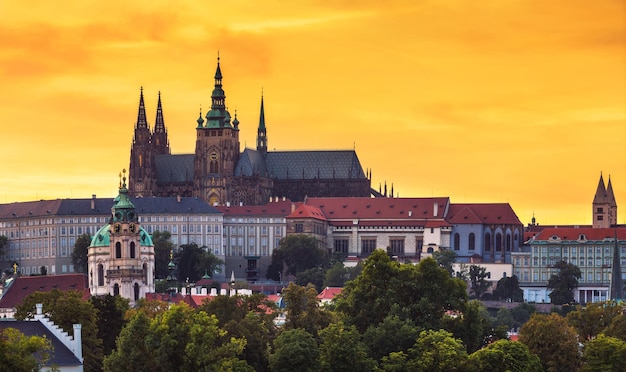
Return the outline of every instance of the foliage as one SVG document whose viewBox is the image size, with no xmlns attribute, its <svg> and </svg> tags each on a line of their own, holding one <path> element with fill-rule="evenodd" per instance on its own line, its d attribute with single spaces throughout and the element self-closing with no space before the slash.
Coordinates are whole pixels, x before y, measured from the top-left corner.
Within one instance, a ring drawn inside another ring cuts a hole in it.
<svg viewBox="0 0 626 372">
<path fill-rule="evenodd" d="M 425 371 L 462 371 L 467 361 L 467 354 L 461 340 L 454 338 L 452 334 L 443 330 L 429 330 L 422 331 L 414 346 L 409 352 L 410 357 L 408 366 L 410 370 Z"/>
<path fill-rule="evenodd" d="M 521 303 L 515 307 L 511 310 L 511 314 L 516 322 L 515 327 L 519 327 L 529 320 L 532 314 L 536 312 L 536 308 L 534 305 L 527 303 Z"/>
<path fill-rule="evenodd" d="M 494 299 L 515 302 L 523 302 L 523 292 L 519 285 L 518 276 L 514 275 L 510 277 L 505 277 L 499 280 L 497 284 L 496 288 L 493 293 Z"/>
<path fill-rule="evenodd" d="M 18 330 L 14 328 L 7 328 L 0 331 L 0 366 L 2 370 L 7 371 L 29 372 L 33 371 L 37 371 L 48 362 L 53 348 L 51 342 L 44 337 L 34 336 L 26 336 Z"/>
<path fill-rule="evenodd" d="M 317 336 L 319 330 L 325 328 L 331 323 L 332 319 L 331 313 L 326 311 L 319 306 L 319 300 L 317 297 L 317 292 L 314 286 L 310 284 L 304 287 L 291 283 L 287 288 L 283 290 L 283 296 L 285 303 L 286 318 L 284 327 L 287 329 L 303 329 L 312 335 Z"/>
<path fill-rule="evenodd" d="M 592 339 L 605 329 L 610 326 L 613 320 L 617 317 L 621 315 L 622 311 L 621 306 L 614 302 L 599 302 L 586 304 L 585 308 L 578 304 L 575 310 L 568 313 L 566 317 L 569 325 L 573 326 L 582 341 Z"/>
<path fill-rule="evenodd" d="M 440 267 L 444 268 L 450 275 L 452 277 L 454 276 L 454 272 L 453 265 L 456 261 L 457 255 L 453 250 L 447 249 L 441 249 L 441 250 L 433 252 L 432 257 Z"/>
<path fill-rule="evenodd" d="M 365 346 L 361 340 L 361 336 L 354 326 L 347 326 L 340 322 L 329 325 L 327 328 L 320 331 L 320 335 L 322 342 L 319 347 L 321 358 L 321 370 L 326 371 L 372 371 L 376 367 L 376 363 L 368 354 Z"/>
<path fill-rule="evenodd" d="M 551 372 L 564 371 L 575 371 L 580 367 L 581 361 L 579 351 L 578 338 L 575 329 L 568 325 L 566 319 L 556 313 L 552 313 L 548 315 L 542 314 L 533 314 L 528 322 L 521 327 L 520 332 L 519 341 L 528 346 L 529 350 L 540 358 L 544 370 Z"/>
<path fill-rule="evenodd" d="M 470 265 L 468 274 L 470 283 L 470 295 L 472 292 L 475 299 L 480 299 L 484 293 L 488 290 L 491 284 L 487 280 L 487 275 L 486 268 L 476 265 Z"/>
<path fill-rule="evenodd" d="M 364 332 L 370 326 L 379 324 L 387 315 L 396 315 L 403 319 L 411 319 L 417 326 L 427 328 L 439 328 L 441 318 L 445 311 L 451 309 L 460 309 L 467 299 L 465 283 L 458 279 L 451 278 L 448 272 L 442 268 L 431 258 L 421 260 L 418 265 L 408 264 L 402 264 L 391 260 L 383 250 L 376 250 L 365 261 L 361 274 L 355 279 L 347 283 L 342 292 L 336 300 L 336 309 L 346 317 L 346 323 L 355 325 L 360 332 Z"/>
<path fill-rule="evenodd" d="M 274 351 L 270 356 L 270 367 L 273 372 L 290 372 L 294 371 L 309 372 L 316 372 L 320 370 L 320 355 L 317 343 L 311 334 L 302 329 L 292 329 L 283 331 L 274 342 Z"/>
<path fill-rule="evenodd" d="M 582 371 L 596 371 L 600 372 L 607 371 L 626 371 L 626 342 L 616 338 L 607 336 L 600 334 L 595 339 L 588 341 L 585 345 L 583 357 L 585 362 Z"/>
<path fill-rule="evenodd" d="M 8 244 L 8 237 L 3 235 L 0 235 L 0 257 L 3 257 L 5 253 L 4 249 Z"/>
<path fill-rule="evenodd" d="M 368 348 L 368 354 L 377 361 L 381 361 L 383 357 L 395 352 L 407 352 L 410 347 L 413 346 L 420 333 L 421 330 L 414 325 L 413 322 L 407 319 L 402 320 L 396 315 L 389 315 L 379 324 L 370 326 L 363 335 L 364 342 Z"/>
<path fill-rule="evenodd" d="M 129 321 L 138 312 L 143 312 L 148 318 L 153 319 L 160 315 L 169 309 L 169 305 L 167 302 L 158 300 L 147 300 L 144 298 L 140 298 L 136 303 L 134 308 L 127 310 L 124 316 L 125 321 Z"/>
<path fill-rule="evenodd" d="M 103 296 L 92 296 L 90 300 L 98 314 L 97 320 L 98 336 L 102 341 L 103 355 L 109 355 L 114 348 L 116 339 L 125 324 L 124 316 L 129 307 L 129 301 L 121 296 L 113 296 L 109 294 Z"/>
<path fill-rule="evenodd" d="M 325 250 L 319 248 L 317 240 L 313 237 L 303 234 L 298 234 L 294 235 L 289 235 L 281 239 L 279 244 L 279 248 L 275 249 L 272 254 L 272 262 L 269 268 L 266 276 L 268 279 L 281 280 L 283 275 L 293 275 L 297 277 L 299 273 L 312 268 L 319 267 L 327 267 L 330 261 L 330 258 Z"/>
<path fill-rule="evenodd" d="M 361 263 L 353 267 L 345 267 L 342 262 L 338 261 L 325 272 L 325 275 L 323 287 L 343 287 L 346 282 L 355 279 L 361 273 L 362 269 Z"/>
<path fill-rule="evenodd" d="M 514 318 L 510 310 L 504 307 L 502 307 L 497 311 L 495 325 L 504 327 L 508 330 L 519 327 L 520 325 Z"/>
<path fill-rule="evenodd" d="M 626 341 L 626 315 L 620 314 L 619 316 L 615 317 L 607 328 L 602 332 L 607 336 L 614 337 L 623 340 L 621 341 Z"/>
<path fill-rule="evenodd" d="M 208 252 L 203 248 L 194 243 L 190 244 L 182 245 L 180 250 L 176 255 L 178 274 L 178 279 L 183 282 L 197 282 L 207 272 L 210 276 L 213 272 L 221 270 L 221 265 L 224 263 L 218 257 Z"/>
<path fill-rule="evenodd" d="M 295 283 L 302 286 L 305 286 L 311 283 L 316 289 L 319 293 L 323 288 L 324 280 L 326 272 L 325 268 L 319 267 L 315 267 L 303 271 L 298 273 L 296 278 Z"/>
<path fill-rule="evenodd" d="M 469 362 L 467 368 L 468 371 L 512 372 L 542 372 L 543 370 L 539 357 L 531 353 L 526 345 L 522 343 L 505 340 L 499 340 L 469 355 Z"/>
<path fill-rule="evenodd" d="M 553 267 L 559 271 L 556 274 L 552 274 L 548 281 L 547 288 L 553 291 L 549 294 L 551 302 L 557 305 L 568 304 L 574 303 L 574 289 L 578 287 L 578 280 L 581 276 L 581 272 L 578 267 L 570 263 L 563 261 L 558 261 Z"/>
<path fill-rule="evenodd" d="M 168 265 L 170 261 L 170 253 L 173 249 L 173 245 L 171 241 L 171 236 L 170 232 L 166 231 L 161 231 L 156 230 L 152 235 L 152 240 L 154 245 L 155 257 L 155 279 L 166 279 L 169 273 Z"/>
<path fill-rule="evenodd" d="M 55 289 L 49 292 L 35 292 L 25 297 L 22 304 L 16 307 L 15 319 L 21 320 L 32 317 L 36 312 L 36 304 L 43 304 L 43 313 L 47 315 L 53 322 L 69 334 L 73 334 L 73 324 L 81 324 L 82 347 L 84 360 L 84 371 L 95 371 L 100 370 L 103 356 L 102 341 L 98 336 L 97 317 L 97 311 L 91 302 L 82 299 L 82 293 L 78 291 L 61 291 Z"/>
<path fill-rule="evenodd" d="M 444 317 L 443 324 L 444 328 L 464 343 L 468 352 L 471 353 L 498 339 L 507 339 L 506 328 L 493 328 L 491 317 L 485 307 L 480 301 L 472 300 L 467 303 L 465 307 L 459 315 L 455 317 Z"/>
<path fill-rule="evenodd" d="M 218 322 L 216 318 L 208 315 L 202 311 L 196 312 L 185 304 L 181 303 L 176 305 L 172 305 L 167 311 L 157 314 L 155 318 L 151 319 L 142 311 L 136 312 L 120 334 L 117 341 L 117 348 L 104 360 L 104 370 L 109 371 L 141 371 L 170 370 L 203 371 L 224 370 L 235 365 L 237 370 L 251 371 L 253 369 L 238 358 L 246 344 L 245 339 L 233 338 L 225 339 L 226 332 L 218 328 Z"/>
<path fill-rule="evenodd" d="M 88 248 L 91 243 L 91 237 L 87 234 L 81 234 L 76 240 L 74 245 L 74 249 L 72 253 L 72 264 L 73 262 L 75 272 L 83 273 L 88 275 Z"/>
</svg>

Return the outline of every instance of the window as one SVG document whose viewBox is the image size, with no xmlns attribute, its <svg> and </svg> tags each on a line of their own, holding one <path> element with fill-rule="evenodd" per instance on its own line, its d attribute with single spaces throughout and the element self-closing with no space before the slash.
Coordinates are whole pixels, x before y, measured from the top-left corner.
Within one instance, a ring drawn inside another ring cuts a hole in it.
<svg viewBox="0 0 626 372">
<path fill-rule="evenodd" d="M 98 286 L 104 286 L 104 272 L 103 265 L 101 264 L 98 265 L 97 274 L 97 280 Z"/>
<path fill-rule="evenodd" d="M 119 294 L 119 284 L 115 283 L 114 288 L 114 296 L 120 295 Z"/>
<path fill-rule="evenodd" d="M 139 298 L 139 287 L 138 283 L 135 283 L 134 286 L 134 299 L 136 302 Z"/>
<path fill-rule="evenodd" d="M 121 258 L 122 255 L 121 250 L 121 244 L 120 242 L 116 242 L 115 245 L 115 258 Z"/>
<path fill-rule="evenodd" d="M 302 233 L 304 232 L 303 225 L 302 223 L 296 223 L 295 226 L 295 232 L 298 233 Z"/>
<path fill-rule="evenodd" d="M 602 221 L 603 219 L 603 215 L 598 215 L 597 218 L 598 221 Z"/>
<path fill-rule="evenodd" d="M 130 242 L 130 258 L 135 258 L 136 255 L 135 250 L 135 242 Z"/>
<path fill-rule="evenodd" d="M 470 233 L 468 238 L 468 242 L 469 250 L 471 251 L 475 250 L 475 235 L 474 233 Z"/>
<path fill-rule="evenodd" d="M 391 254 L 396 255 L 403 256 L 404 254 L 404 239 L 390 239 L 390 246 Z"/>
<path fill-rule="evenodd" d="M 496 244 L 495 250 L 499 252 L 502 251 L 502 237 L 501 233 L 496 233 L 495 236 L 495 246 Z"/>
<path fill-rule="evenodd" d="M 372 253 L 376 248 L 377 242 L 376 238 L 363 238 L 361 242 L 361 254 L 364 255 L 368 255 Z"/>
<path fill-rule="evenodd" d="M 487 251 L 491 251 L 491 237 L 490 233 L 486 233 L 485 235 L 484 250 Z"/>
<path fill-rule="evenodd" d="M 511 251 L 512 245 L 511 239 L 511 235 L 509 234 L 506 235 L 505 247 L 506 251 Z"/>
<path fill-rule="evenodd" d="M 334 240 L 334 252 L 346 255 L 348 254 L 348 249 L 349 243 L 348 239 L 338 239 Z"/>
<path fill-rule="evenodd" d="M 454 236 L 453 246 L 456 251 L 460 250 L 460 235 L 457 233 L 455 233 Z"/>
</svg>

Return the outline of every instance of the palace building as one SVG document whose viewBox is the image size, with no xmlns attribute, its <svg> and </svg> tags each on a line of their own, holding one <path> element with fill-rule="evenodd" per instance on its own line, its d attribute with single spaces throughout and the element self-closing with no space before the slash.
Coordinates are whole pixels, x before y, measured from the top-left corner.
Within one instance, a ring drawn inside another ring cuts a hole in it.
<svg viewBox="0 0 626 372">
<path fill-rule="evenodd" d="M 213 206 L 224 205 L 264 205 L 273 197 L 286 198 L 293 201 L 302 201 L 307 197 L 366 197 L 380 194 L 370 188 L 371 173 L 365 174 L 355 150 L 269 151 L 263 97 L 261 98 L 260 117 L 257 133 L 256 149 L 247 148 L 241 151 L 239 138 L 240 124 L 235 113 L 234 119 L 227 110 L 222 82 L 222 73 L 218 57 L 214 86 L 211 97 L 211 108 L 203 118 L 201 114 L 194 124 L 196 132 L 196 143 L 195 152 L 190 154 L 171 154 L 164 118 L 160 92 L 158 100 L 155 124 L 152 130 L 147 122 L 143 93 L 141 89 L 138 114 L 131 151 L 129 171 L 129 196 L 134 197 L 171 196 L 192 196 L 203 200 Z"/>
</svg>

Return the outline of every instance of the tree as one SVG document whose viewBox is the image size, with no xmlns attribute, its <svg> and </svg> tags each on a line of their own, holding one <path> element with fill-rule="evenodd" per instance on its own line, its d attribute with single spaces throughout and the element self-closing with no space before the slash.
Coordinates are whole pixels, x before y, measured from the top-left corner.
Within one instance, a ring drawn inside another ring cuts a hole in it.
<svg viewBox="0 0 626 372">
<path fill-rule="evenodd" d="M 455 263 L 457 256 L 456 252 L 452 250 L 448 249 L 441 249 L 441 250 L 433 252 L 432 257 L 437 263 L 441 267 L 445 269 L 450 274 L 451 278 L 454 274 L 453 264 Z"/>
<path fill-rule="evenodd" d="M 304 287 L 291 283 L 283 292 L 283 296 L 285 303 L 286 318 L 284 327 L 287 329 L 304 329 L 309 333 L 316 336 L 320 330 L 328 326 L 332 320 L 331 314 L 320 307 L 317 292 L 314 286 L 310 284 Z"/>
<path fill-rule="evenodd" d="M 194 243 L 190 244 L 182 245 L 180 251 L 177 255 L 178 265 L 177 264 L 179 281 L 187 282 L 185 281 L 194 282 L 200 279 L 205 274 L 212 274 L 213 272 L 221 270 L 221 265 L 224 263 L 218 257 L 208 252 Z"/>
<path fill-rule="evenodd" d="M 304 234 L 298 234 L 296 235 L 289 235 L 279 241 L 279 248 L 274 250 L 272 254 L 272 263 L 268 269 L 267 278 L 275 280 L 281 280 L 283 275 L 293 275 L 297 277 L 299 273 L 311 268 L 320 267 L 327 267 L 330 261 L 330 259 L 326 251 L 318 247 L 318 243 L 315 238 Z"/>
<path fill-rule="evenodd" d="M 60 291 L 56 288 L 49 292 L 35 292 L 25 297 L 22 303 L 16 307 L 15 319 L 21 320 L 32 317 L 35 313 L 36 304 L 43 304 L 43 313 L 47 315 L 53 322 L 69 334 L 73 334 L 73 324 L 81 324 L 82 349 L 84 360 L 84 370 L 88 372 L 91 371 L 97 371 L 101 369 L 103 356 L 102 341 L 98 336 L 97 317 L 97 311 L 91 302 L 82 299 L 82 293 L 78 291 Z"/>
<path fill-rule="evenodd" d="M 443 325 L 446 330 L 453 333 L 454 337 L 462 340 L 468 352 L 471 353 L 498 339 L 507 338 L 506 332 L 507 328 L 493 328 L 491 318 L 485 306 L 479 300 L 472 300 L 467 303 L 459 316 L 453 317 L 445 317 Z"/>
<path fill-rule="evenodd" d="M 468 371 L 512 372 L 542 372 L 543 370 L 539 357 L 531 353 L 527 346 L 523 343 L 506 340 L 499 340 L 469 355 L 469 362 L 467 368 Z"/>
<path fill-rule="evenodd" d="M 523 302 L 518 305 L 511 310 L 511 314 L 516 322 L 515 325 L 516 328 L 521 326 L 529 320 L 532 314 L 536 312 L 536 307 L 531 304 Z"/>
<path fill-rule="evenodd" d="M 523 302 L 523 292 L 519 285 L 518 276 L 514 275 L 510 277 L 505 277 L 499 280 L 496 288 L 493 293 L 494 299 L 515 302 Z"/>
<path fill-rule="evenodd" d="M 549 294 L 551 302 L 557 305 L 569 304 L 574 303 L 574 289 L 578 287 L 578 280 L 581 276 L 581 272 L 578 267 L 570 263 L 563 261 L 558 261 L 553 267 L 559 271 L 556 274 L 552 274 L 548 281 L 547 288 L 553 291 Z"/>
<path fill-rule="evenodd" d="M 169 273 L 168 265 L 170 261 L 170 253 L 173 249 L 173 245 L 171 241 L 171 236 L 170 232 L 166 231 L 160 231 L 156 230 L 152 235 L 152 240 L 154 245 L 155 255 L 155 278 L 160 279 L 166 279 Z"/>
<path fill-rule="evenodd" d="M 295 283 L 302 286 L 305 286 L 311 283 L 316 289 L 319 293 L 323 289 L 323 285 L 326 272 L 325 268 L 319 267 L 315 267 L 299 272 L 297 275 Z"/>
<path fill-rule="evenodd" d="M 626 315 L 622 314 L 612 320 L 611 324 L 602 332 L 607 336 L 614 337 L 623 340 L 621 341 L 626 341 Z"/>
<path fill-rule="evenodd" d="M 26 336 L 18 330 L 14 328 L 7 328 L 0 331 L 0 365 L 3 371 L 13 371 L 24 372 L 39 371 L 41 367 L 47 363 L 53 348 L 50 340 L 44 337 L 34 336 Z"/>
<path fill-rule="evenodd" d="M 607 371 L 626 371 L 626 342 L 616 338 L 607 336 L 600 334 L 595 339 L 588 341 L 585 345 L 583 357 L 584 363 L 582 371 L 596 371 L 600 372 Z"/>
<path fill-rule="evenodd" d="M 575 310 L 568 313 L 566 317 L 569 324 L 574 327 L 580 337 L 581 341 L 590 340 L 594 338 L 605 329 L 610 326 L 613 320 L 622 314 L 622 307 L 615 302 L 600 302 L 588 304 L 584 307 L 577 305 Z"/>
<path fill-rule="evenodd" d="M 397 315 L 389 315 L 379 324 L 370 326 L 363 335 L 363 339 L 368 349 L 368 354 L 377 361 L 381 361 L 383 357 L 387 356 L 395 352 L 407 352 L 414 344 L 420 333 L 420 329 L 414 325 L 412 321 L 408 319 L 401 320 Z"/>
<path fill-rule="evenodd" d="M 408 370 L 427 371 L 462 371 L 467 361 L 467 354 L 461 340 L 454 338 L 452 334 L 443 330 L 429 330 L 422 331 L 414 346 L 409 352 L 409 366 Z"/>
<path fill-rule="evenodd" d="M 374 370 L 376 363 L 367 353 L 366 347 L 361 340 L 361 336 L 354 326 L 346 326 L 341 322 L 331 324 L 326 328 L 319 332 L 322 342 L 319 346 L 321 358 L 321 370 L 326 371 L 370 371 Z"/>
<path fill-rule="evenodd" d="M 102 341 L 103 353 L 105 356 L 110 354 L 115 347 L 116 339 L 120 333 L 125 323 L 124 317 L 126 312 L 129 308 L 129 301 L 121 296 L 113 296 L 108 294 L 104 296 L 92 296 L 90 300 L 96 310 L 98 315 L 97 320 L 98 336 Z"/>
<path fill-rule="evenodd" d="M 270 367 L 273 372 L 289 372 L 293 371 L 312 372 L 316 372 L 320 370 L 320 355 L 317 343 L 311 334 L 302 329 L 292 329 L 283 331 L 274 342 L 274 351 L 270 356 Z"/>
<path fill-rule="evenodd" d="M 517 327 L 518 326 L 516 321 L 512 315 L 511 311 L 508 309 L 504 307 L 503 307 L 499 309 L 496 315 L 496 325 L 506 327 L 507 330 L 509 330 Z"/>
<path fill-rule="evenodd" d="M 487 280 L 488 275 L 485 268 L 477 265 L 471 265 L 468 272 L 470 283 L 470 293 L 474 293 L 474 298 L 480 299 L 483 294 L 487 291 L 491 284 Z"/>
<path fill-rule="evenodd" d="M 575 371 L 580 367 L 581 361 L 579 352 L 578 337 L 573 327 L 569 326 L 564 318 L 555 312 L 548 315 L 542 314 L 533 314 L 528 322 L 523 325 L 520 330 L 519 341 L 528 346 L 530 352 L 538 356 L 544 369 L 549 372 L 568 371 Z"/>
<path fill-rule="evenodd" d="M 8 243 L 8 239 L 6 236 L 2 235 L 0 235 L 0 257 L 3 257 L 5 253 L 4 249 L 7 245 Z"/>
<path fill-rule="evenodd" d="M 91 243 L 91 237 L 87 234 L 81 234 L 76 240 L 74 245 L 74 249 L 72 253 L 72 264 L 73 262 L 75 272 L 79 272 L 81 273 L 88 274 L 88 248 Z"/>
</svg>

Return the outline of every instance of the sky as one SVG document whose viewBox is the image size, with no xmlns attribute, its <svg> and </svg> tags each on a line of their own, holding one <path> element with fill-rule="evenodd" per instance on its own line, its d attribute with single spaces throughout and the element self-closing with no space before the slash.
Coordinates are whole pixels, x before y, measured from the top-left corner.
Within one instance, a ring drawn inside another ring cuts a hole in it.
<svg viewBox="0 0 626 372">
<path fill-rule="evenodd" d="M 1 0 L 0 7 L 0 164 L 3 176 L 0 185 L 0 203 L 62 198 L 116 197 L 119 172 L 128 166 L 141 86 L 144 90 L 148 121 L 153 126 L 160 91 L 172 153 L 193 153 L 195 146 L 195 127 L 199 112 L 209 108 L 218 52 L 228 110 L 238 114 L 242 147 L 255 147 L 261 95 L 264 99 L 269 150 L 313 150 L 356 149 L 363 169 L 371 170 L 374 189 L 386 183 L 398 197 L 450 197 L 453 203 L 509 202 L 524 225 L 534 216 L 540 224 L 591 224 L 593 197 L 601 174 L 612 182 L 618 205 L 618 223 L 626 223 L 626 2 L 619 0 L 485 0 L 478 2 L 451 0 L 190 1 L 139 0 L 71 1 Z"/>
</svg>

